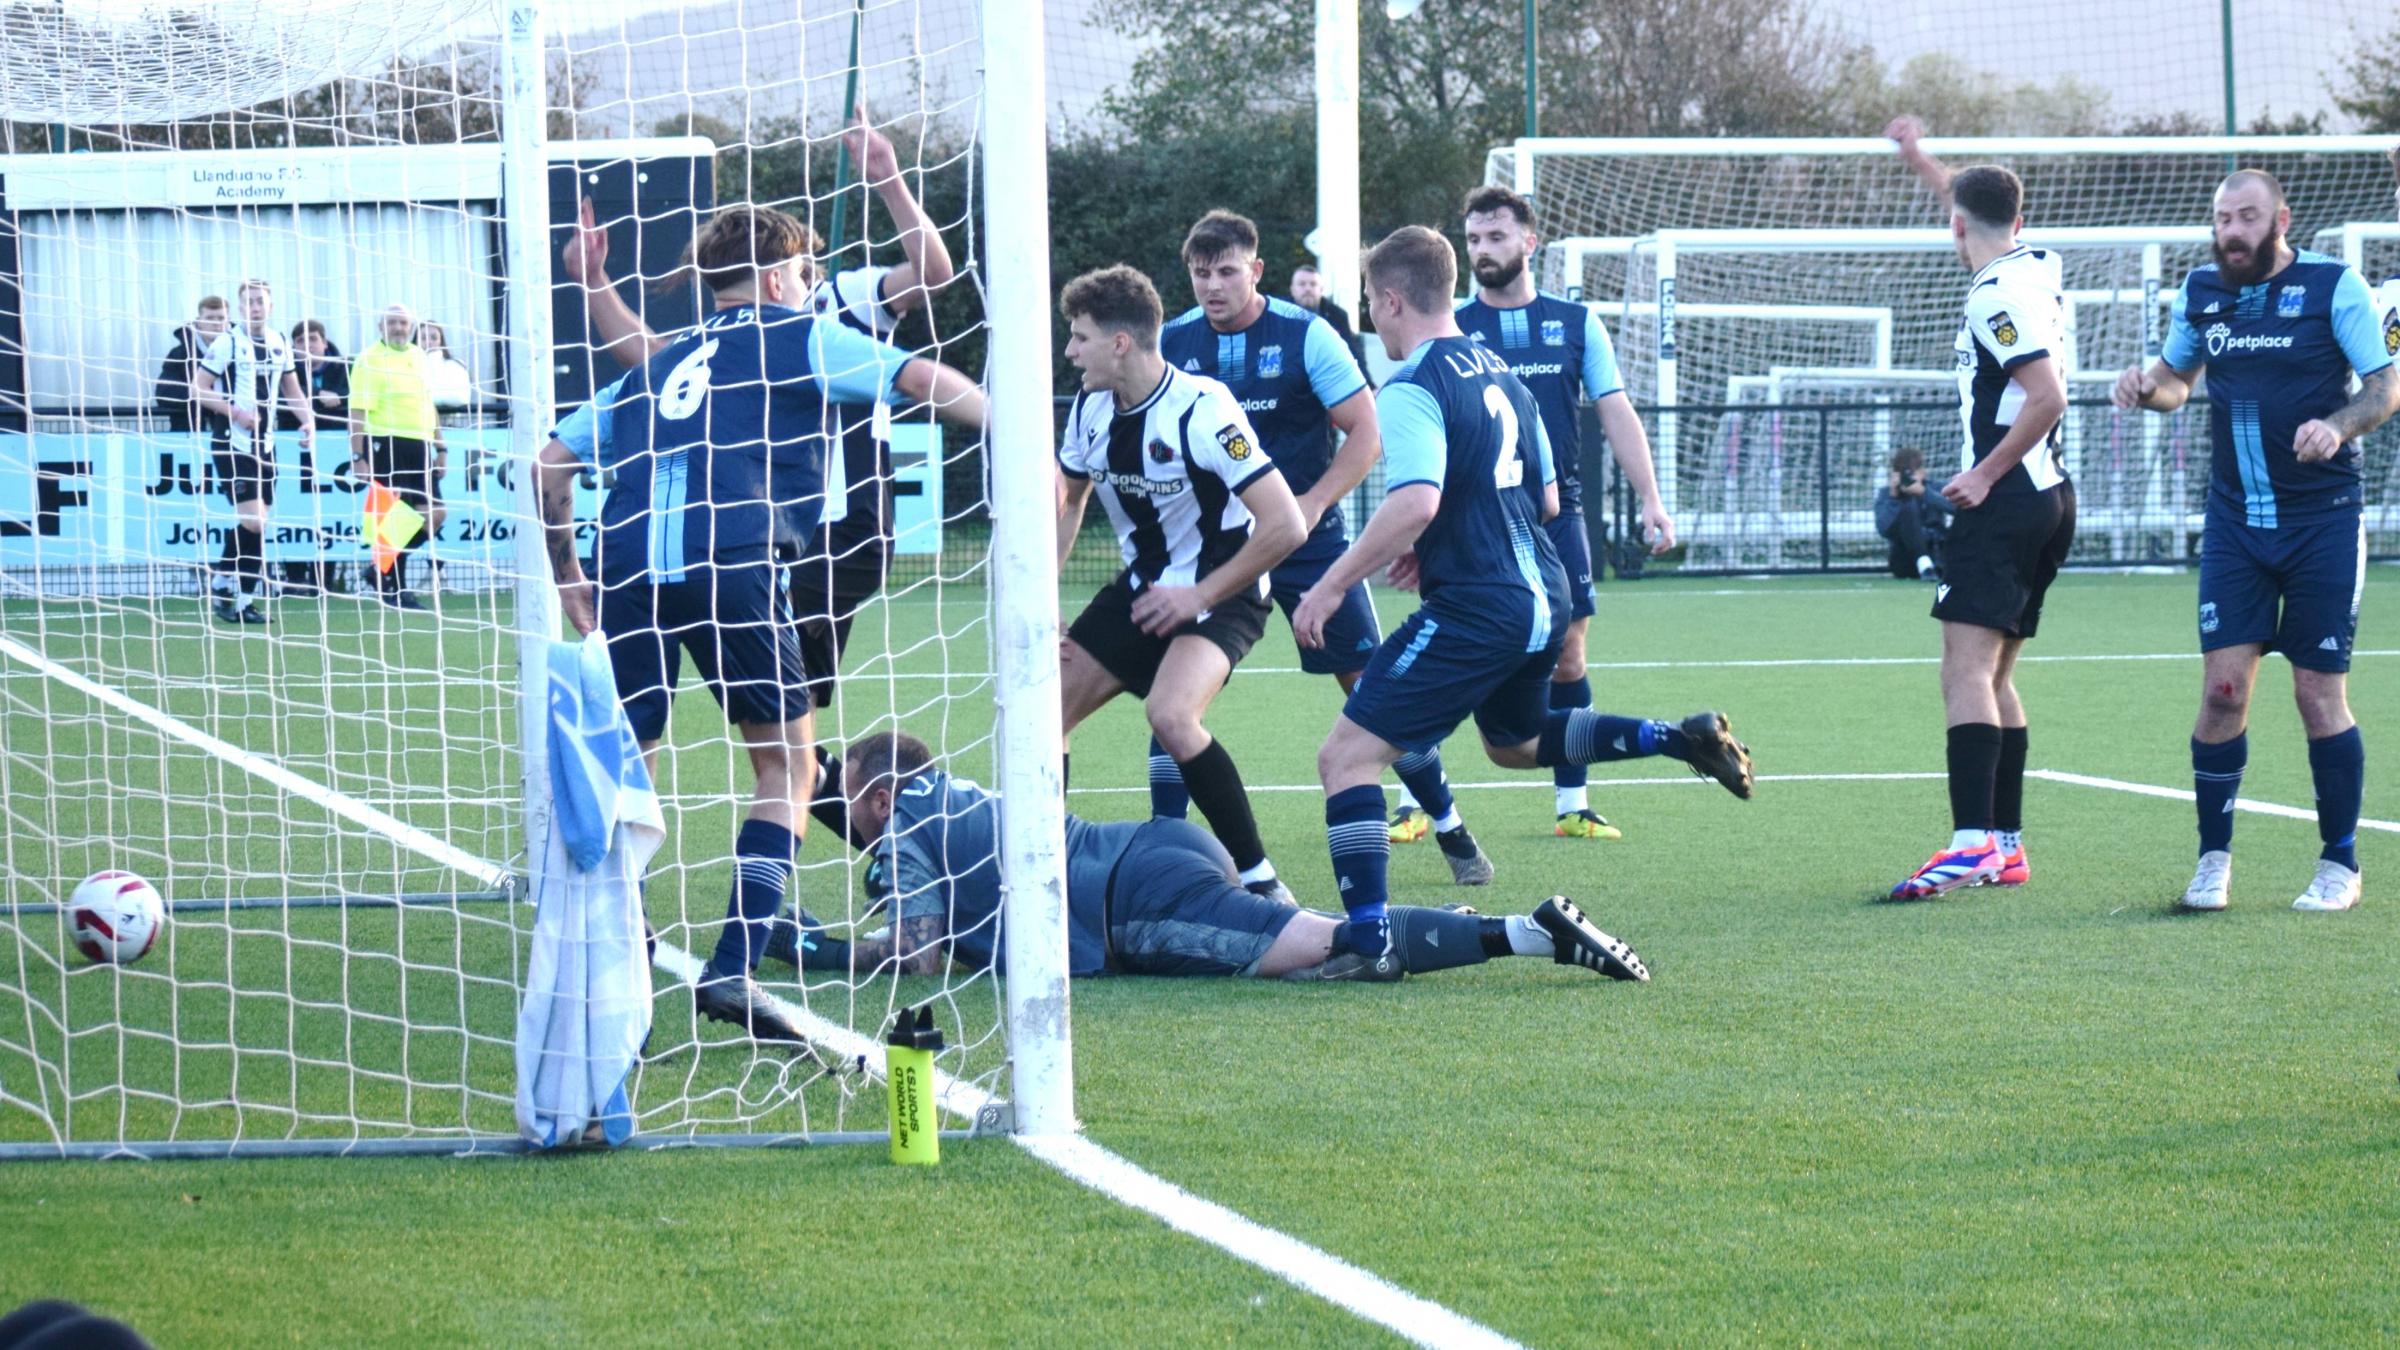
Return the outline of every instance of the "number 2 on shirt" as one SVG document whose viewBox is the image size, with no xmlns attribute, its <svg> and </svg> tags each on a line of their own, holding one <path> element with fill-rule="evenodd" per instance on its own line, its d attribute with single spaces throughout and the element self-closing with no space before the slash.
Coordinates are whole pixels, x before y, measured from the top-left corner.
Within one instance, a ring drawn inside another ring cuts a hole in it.
<svg viewBox="0 0 2400 1350">
<path fill-rule="evenodd" d="M 1525 467 L 1517 452 L 1519 433 L 1519 422 L 1516 410 L 1499 387 L 1486 384 L 1484 402 L 1488 411 L 1500 420 L 1501 448 L 1495 464 L 1494 477 L 1497 486 L 1503 489 L 1521 487 Z"/>
</svg>

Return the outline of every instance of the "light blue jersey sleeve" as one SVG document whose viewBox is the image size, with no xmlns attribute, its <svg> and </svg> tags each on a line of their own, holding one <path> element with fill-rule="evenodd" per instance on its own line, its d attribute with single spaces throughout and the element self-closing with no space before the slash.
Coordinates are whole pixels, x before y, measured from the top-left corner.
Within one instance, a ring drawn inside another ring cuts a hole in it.
<svg viewBox="0 0 2400 1350">
<path fill-rule="evenodd" d="M 2345 269 L 2337 282 L 2330 312 L 2330 319 L 2336 337 L 2356 374 L 2362 377 L 2375 373 L 2392 364 L 2394 359 L 2386 349 L 2376 297 L 2356 269 Z"/>
<path fill-rule="evenodd" d="M 2186 312 L 2187 293 L 2179 289 L 2171 305 L 2169 327 L 2160 356 L 2167 366 L 2178 371 L 2194 371 L 2205 363 L 2198 333 L 2189 322 Z"/>
<path fill-rule="evenodd" d="M 1585 399 L 1595 401 L 1623 390 L 1624 385 L 1609 336 L 1596 311 L 1587 306 L 1584 336 L 1582 381 Z"/>
<path fill-rule="evenodd" d="M 552 437 L 572 452 L 580 463 L 595 467 L 600 466 L 607 436 L 608 414 L 614 407 L 625 383 L 632 377 L 629 373 L 596 392 L 590 399 L 567 416 L 552 431 Z"/>
<path fill-rule="evenodd" d="M 1441 489 L 1446 479 L 1447 439 L 1441 411 L 1432 393 L 1419 384 L 1397 380 L 1383 387 L 1376 396 L 1388 493 L 1406 485 L 1423 483 Z"/>
<path fill-rule="evenodd" d="M 810 369 L 819 375 L 834 402 L 856 404 L 892 403 L 897 401 L 897 377 L 911 358 L 905 353 L 836 322 L 818 322 L 810 325 L 809 346 Z"/>
<path fill-rule="evenodd" d="M 1546 425 L 1541 418 L 1535 417 L 1533 427 L 1541 480 L 1545 485 L 1557 481 L 1556 463 Z"/>
<path fill-rule="evenodd" d="M 1366 381 L 1353 356 L 1329 322 L 1320 317 L 1312 319 L 1306 330 L 1305 361 L 1312 389 L 1320 403 L 1330 410 L 1366 387 Z"/>
</svg>

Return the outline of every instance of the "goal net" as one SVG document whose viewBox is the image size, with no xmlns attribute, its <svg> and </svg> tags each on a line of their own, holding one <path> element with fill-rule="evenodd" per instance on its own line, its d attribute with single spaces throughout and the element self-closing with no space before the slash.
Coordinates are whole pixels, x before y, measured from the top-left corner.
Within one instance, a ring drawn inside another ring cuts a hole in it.
<svg viewBox="0 0 2400 1350">
<path fill-rule="evenodd" d="M 887 342 L 983 374 L 989 256 L 1029 251 L 984 211 L 986 24 L 965 0 L 604 10 L 440 0 L 350 10 L 285 0 L 221 3 L 12 9 L 0 77 L 0 717 L 0 1154 L 485 1147 L 515 1133 L 517 1013 L 544 882 L 546 650 L 562 640 L 526 469 L 553 424 L 623 370 L 563 254 L 589 211 L 615 295 L 656 334 L 687 328 L 707 308 L 681 257 L 698 224 L 729 203 L 779 207 L 824 238 L 820 276 L 917 260 L 889 184 L 866 184 L 840 130 L 862 105 L 947 261 L 917 271 L 935 283 L 875 318 Z M 884 1127 L 877 1033 L 898 1009 L 931 1005 L 949 1045 L 938 1060 L 947 1127 L 1004 1126 L 1013 1053 L 1003 981 L 963 959 L 930 976 L 761 964 L 759 979 L 810 1032 L 820 1054 L 787 1056 L 695 1014 L 689 982 L 723 924 L 751 773 L 739 735 L 687 676 L 657 766 L 667 839 L 647 868 L 642 907 L 657 939 L 650 1036 L 627 1087 L 638 1139 L 831 1138 Z M 1006 689 L 992 643 L 995 574 L 983 444 L 908 406 L 863 410 L 879 446 L 833 490 L 870 512 L 832 546 L 847 569 L 889 553 L 888 579 L 844 599 L 839 695 L 816 722 L 820 744 L 905 728 L 963 777 L 1005 781 Z M 347 389 L 377 345 L 420 347 L 439 422 L 438 501 L 382 502 L 370 480 L 387 462 L 353 465 Z M 155 950 L 127 965 L 78 956 L 60 904 L 85 875 L 116 867 L 150 879 L 171 908 Z M 890 919 L 860 857 L 814 826 L 788 894 L 840 934 L 871 934 Z M 275 423 L 251 436 L 191 392 L 201 382 L 238 397 L 264 369 Z M 574 493 L 584 555 L 606 480 L 587 472 Z"/>
<path fill-rule="evenodd" d="M 1692 568 L 1743 570 L 1871 564 L 1884 558 L 1870 503 L 1895 449 L 1918 447 L 1937 474 L 1959 453 L 1952 349 L 1964 276 L 1933 200 L 1882 139 L 1521 141 L 1491 153 L 1486 176 L 1534 200 L 1545 240 L 1543 284 L 1596 307 L 1611 330 L 1633 400 L 1644 408 Z M 2169 302 L 2186 271 L 2209 259 L 2208 201 L 2230 161 L 2272 170 L 2290 191 L 2293 245 L 2349 258 L 2376 281 L 2400 268 L 2400 241 L 2385 137 L 2295 137 L 1928 140 L 1928 149 L 1952 165 L 2001 162 L 2025 181 L 2027 241 L 2061 254 L 2069 318 L 2067 453 L 2079 490 L 2079 561 L 2184 560 L 2195 546 L 2209 457 L 2205 410 L 2197 404 L 2170 418 L 2121 416 L 2105 404 L 2115 373 L 2158 352 Z M 2400 552 L 2400 487 L 2385 473 L 2393 457 L 2370 454 L 2369 527 L 2373 552 Z"/>
</svg>

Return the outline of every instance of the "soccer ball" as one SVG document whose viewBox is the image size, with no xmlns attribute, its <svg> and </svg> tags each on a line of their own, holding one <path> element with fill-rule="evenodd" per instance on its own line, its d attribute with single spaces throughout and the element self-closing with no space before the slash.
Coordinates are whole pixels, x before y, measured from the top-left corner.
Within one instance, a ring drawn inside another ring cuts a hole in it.
<svg viewBox="0 0 2400 1350">
<path fill-rule="evenodd" d="M 148 953 L 165 924 L 165 908 L 161 896 L 149 882 L 130 872 L 109 870 L 96 873 L 78 885 L 67 904 L 67 915 L 76 948 L 93 963 L 130 965 Z"/>
</svg>

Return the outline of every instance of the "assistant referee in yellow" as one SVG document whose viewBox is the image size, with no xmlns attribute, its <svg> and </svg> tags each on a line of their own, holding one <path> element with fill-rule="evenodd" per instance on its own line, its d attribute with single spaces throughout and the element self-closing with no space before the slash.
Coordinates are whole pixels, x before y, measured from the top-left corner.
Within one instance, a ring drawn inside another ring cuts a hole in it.
<svg viewBox="0 0 2400 1350">
<path fill-rule="evenodd" d="M 409 557 L 438 532 L 446 513 L 440 490 L 440 477 L 446 465 L 446 451 L 432 393 L 426 353 L 411 340 L 413 316 L 405 305 L 393 304 L 381 315 L 379 340 L 354 359 L 351 375 L 351 472 L 384 485 L 423 515 L 427 523 L 400 551 L 390 573 L 371 573 L 378 599 L 395 608 L 414 611 L 426 607 L 404 584 Z"/>
</svg>

